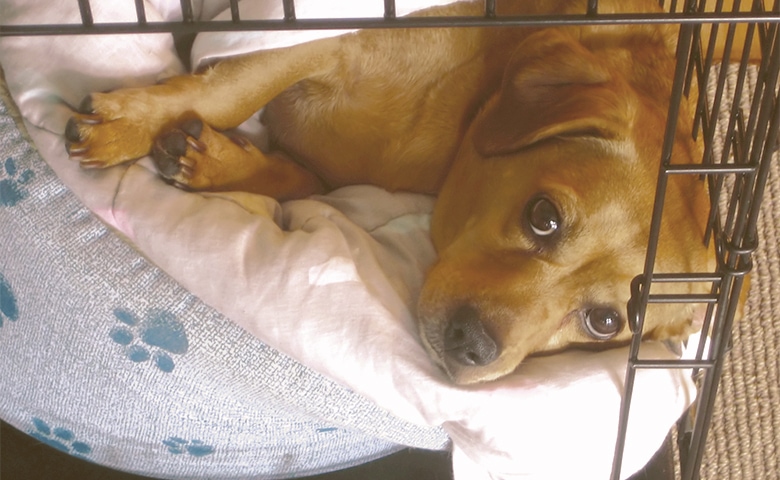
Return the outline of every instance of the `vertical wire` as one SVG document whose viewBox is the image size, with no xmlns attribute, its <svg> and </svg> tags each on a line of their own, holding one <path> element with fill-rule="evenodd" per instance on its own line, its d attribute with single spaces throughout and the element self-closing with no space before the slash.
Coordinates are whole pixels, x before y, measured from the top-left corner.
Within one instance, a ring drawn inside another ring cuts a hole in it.
<svg viewBox="0 0 780 480">
<path fill-rule="evenodd" d="M 724 59 L 721 63 L 721 68 L 717 79 L 715 91 L 712 101 L 712 108 L 708 104 L 708 91 L 710 73 L 712 68 L 716 43 L 719 32 L 717 24 L 711 24 L 710 37 L 706 49 L 704 67 L 698 79 L 699 95 L 697 109 L 697 116 L 701 115 L 701 123 L 704 148 L 703 163 L 712 164 L 712 153 L 713 141 L 717 124 L 718 114 L 721 108 L 728 69 L 728 62 L 724 60 L 730 56 L 736 25 L 730 23 L 726 36 L 723 55 Z M 722 9 L 722 0 L 717 0 L 715 11 L 720 13 Z M 739 0 L 734 0 L 735 8 L 739 8 Z"/>
<path fill-rule="evenodd" d="M 384 18 L 388 19 L 392 19 L 396 18 L 396 9 L 395 0 L 384 0 Z"/>
<path fill-rule="evenodd" d="M 686 79 L 686 83 L 684 89 L 684 94 L 686 97 L 689 95 L 694 75 L 699 74 L 699 78 L 704 75 L 705 66 L 705 62 L 702 62 L 702 50 L 701 37 L 702 23 L 697 22 L 693 26 L 693 49 L 689 59 L 688 75 Z M 700 1 L 697 8 L 697 0 L 689 0 L 687 7 L 686 12 L 693 12 L 702 13 L 705 11 L 706 1 L 704 0 Z M 716 5 L 717 12 L 723 9 L 720 6 L 723 0 L 717 0 Z M 717 25 L 712 23 L 711 27 L 717 31 Z M 697 132 L 695 124 L 693 132 Z"/>
<path fill-rule="evenodd" d="M 741 102 L 742 94 L 747 76 L 747 72 L 750 61 L 750 55 L 756 24 L 748 24 L 746 31 L 745 43 L 742 48 L 742 54 L 738 69 L 729 119 L 724 138 L 726 139 L 723 146 L 723 151 L 719 160 L 719 164 L 727 164 L 732 151 L 734 156 L 734 162 L 738 164 L 745 164 L 749 153 L 745 150 L 746 142 L 741 141 L 740 136 L 735 132 L 740 132 L 745 129 L 740 128 L 743 117 Z M 722 176 L 712 183 L 711 191 L 714 196 L 719 196 L 724 180 Z M 730 224 L 734 214 L 734 208 L 730 207 L 727 213 L 726 225 Z M 714 209 L 710 214 L 708 225 L 712 225 L 718 212 Z"/>
<path fill-rule="evenodd" d="M 751 255 L 756 246 L 756 226 L 773 152 L 780 133 L 780 104 L 774 90 L 780 75 L 780 57 L 772 57 L 768 64 L 762 61 L 762 67 L 767 67 L 763 75 L 758 75 L 772 88 L 765 88 L 758 105 L 760 111 L 757 116 L 755 138 L 751 146 L 749 164 L 757 167 L 754 173 L 744 175 L 741 183 L 745 191 L 753 194 L 744 196 L 739 202 L 739 211 L 734 220 L 731 238 L 727 240 L 726 262 L 720 266 L 724 273 L 725 286 L 724 293 L 728 293 L 732 295 L 725 304 L 727 311 L 724 315 L 719 312 L 722 322 L 721 328 L 714 331 L 710 347 L 710 357 L 719 358 L 724 355 L 731 338 L 731 330 L 740 292 L 743 287 L 744 276 L 752 266 Z M 723 365 L 721 360 L 705 379 L 706 395 L 700 403 L 700 412 L 697 418 L 691 445 L 696 447 L 694 459 L 686 465 L 686 473 L 696 480 L 703 456 L 703 448 L 705 444 L 714 407 L 714 399 L 717 394 L 719 380 Z M 780 51 L 780 38 L 776 24 L 767 29 L 767 39 L 762 53 L 771 55 Z M 731 283 L 730 291 L 726 291 Z"/>
<path fill-rule="evenodd" d="M 137 19 L 139 24 L 146 24 L 147 22 L 146 14 L 145 9 L 144 0 L 135 0 L 135 4 Z"/>
<path fill-rule="evenodd" d="M 84 26 L 92 26 L 94 23 L 92 12 L 89 0 L 78 0 L 79 9 L 83 27 Z"/>
<path fill-rule="evenodd" d="M 192 23 L 194 19 L 193 9 L 192 7 L 191 0 L 180 0 L 182 15 L 183 22 Z"/>
<path fill-rule="evenodd" d="M 296 19 L 294 0 L 283 0 L 284 20 L 288 21 L 292 21 Z"/>
<path fill-rule="evenodd" d="M 231 0 L 229 1 L 230 5 L 231 17 L 232 22 L 236 23 L 240 21 L 240 15 L 238 3 L 238 0 Z"/>
<path fill-rule="evenodd" d="M 693 27 L 689 25 L 681 25 L 676 56 L 675 76 L 673 82 L 661 161 L 656 188 L 649 238 L 643 274 L 636 278 L 632 286 L 632 306 L 628 309 L 630 322 L 635 317 L 635 322 L 632 326 L 632 336 L 624 387 L 624 396 L 620 407 L 618 433 L 613 460 L 611 480 L 619 480 L 622 463 L 630 409 L 636 373 L 636 363 L 642 336 L 642 332 L 658 247 L 657 242 L 659 236 L 667 182 L 669 173 L 666 168 L 670 165 L 672 152 L 675 141 L 678 115 L 686 78 L 688 61 L 692 48 Z"/>
<path fill-rule="evenodd" d="M 709 426 L 711 421 L 714 403 L 718 388 L 718 381 L 721 375 L 724 362 L 725 348 L 732 328 L 740 291 L 743 287 L 744 276 L 738 273 L 734 275 L 725 275 L 723 287 L 718 303 L 727 307 L 717 312 L 718 319 L 711 338 L 711 353 L 709 358 L 714 360 L 713 368 L 706 372 L 702 386 L 692 436 L 690 441 L 688 458 L 683 470 L 682 479 L 698 480 Z"/>
<path fill-rule="evenodd" d="M 702 113 L 703 120 L 707 120 L 708 124 L 703 126 L 703 136 L 704 150 L 702 163 L 711 164 L 715 163 L 712 152 L 718 119 L 726 83 L 729 73 L 728 62 L 722 62 L 713 99 L 713 104 L 708 118 Z M 705 237 L 705 245 L 710 243 L 713 232 L 722 232 L 720 213 L 720 197 L 724 180 L 724 175 L 707 178 L 710 197 L 710 209 Z M 728 59 L 732 50 L 736 24 L 729 24 L 724 47 L 723 58 Z M 709 73 L 701 77 L 699 81 L 700 105 L 702 109 L 707 107 L 707 89 Z M 701 331 L 702 339 L 709 332 L 715 305 L 708 305 Z M 711 30 L 707 55 L 708 63 L 713 58 L 716 43 L 717 31 Z M 696 359 L 702 359 L 705 342 L 701 341 L 697 350 Z M 740 0 L 734 0 L 733 11 L 739 11 Z M 710 294 L 716 294 L 719 289 L 719 285 L 713 285 Z M 715 11 L 720 12 L 723 3 L 719 1 Z M 739 106 L 739 101 L 733 100 L 732 107 Z M 698 369 L 693 369 L 694 378 L 698 373 Z M 722 156 L 719 163 L 727 163 Z M 740 93 L 736 93 L 734 98 L 739 98 Z M 724 146 L 724 151 L 729 151 L 728 147 Z M 736 88 L 737 92 L 741 92 L 741 88 Z M 716 237 L 715 242 L 721 241 Z M 731 144 L 727 140 L 725 144 Z"/>
<path fill-rule="evenodd" d="M 780 134 L 780 98 L 776 93 L 776 87 L 780 78 L 780 27 L 776 22 L 771 28 L 772 32 L 770 37 L 775 40 L 767 42 L 769 46 L 765 51 L 773 61 L 768 73 L 763 78 L 767 85 L 765 89 L 765 98 L 761 110 L 761 116 L 765 118 L 755 139 L 760 141 L 763 148 L 759 148 L 754 158 L 760 162 L 759 177 L 757 181 L 756 198 L 751 206 L 746 226 L 748 233 L 752 233 L 757 223 L 760 201 L 762 199 L 769 168 L 768 168 L 772 155 L 777 147 Z M 780 0 L 774 6 L 780 5 Z"/>
<path fill-rule="evenodd" d="M 494 18 L 496 15 L 496 0 L 486 0 L 485 5 L 485 16 L 488 18 Z"/>
</svg>

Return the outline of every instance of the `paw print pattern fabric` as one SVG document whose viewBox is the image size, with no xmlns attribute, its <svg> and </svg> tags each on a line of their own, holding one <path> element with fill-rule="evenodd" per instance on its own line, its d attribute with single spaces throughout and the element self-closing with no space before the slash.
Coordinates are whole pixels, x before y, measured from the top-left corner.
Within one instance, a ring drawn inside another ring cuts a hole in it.
<svg viewBox="0 0 780 480">
<path fill-rule="evenodd" d="M 27 169 L 21 172 L 17 170 L 16 162 L 12 157 L 8 157 L 4 161 L 0 170 L 0 200 L 0 206 L 9 207 L 14 206 L 25 198 L 27 194 L 24 186 L 29 183 L 34 177 L 32 170 Z"/>
<path fill-rule="evenodd" d="M 170 312 L 163 310 L 154 310 L 149 312 L 142 321 L 130 311 L 118 308 L 113 311 L 114 316 L 122 325 L 112 328 L 109 335 L 114 342 L 126 347 L 125 354 L 129 360 L 138 363 L 145 362 L 151 359 L 155 366 L 162 372 L 170 372 L 174 369 L 175 365 L 171 355 L 182 355 L 186 353 L 189 346 L 184 325 Z"/>
<path fill-rule="evenodd" d="M 64 427 L 57 427 L 53 428 L 45 421 L 39 418 L 33 417 L 31 421 L 33 427 L 27 431 L 32 437 L 49 446 L 61 451 L 86 460 L 92 452 L 92 448 L 86 443 L 77 439 L 74 432 Z"/>
<path fill-rule="evenodd" d="M 16 299 L 11 286 L 2 274 L 0 272 L 0 327 L 2 327 L 4 320 L 16 321 L 18 319 L 19 313 Z"/>
<path fill-rule="evenodd" d="M 0 418 L 55 449 L 111 467 L 153 477 L 208 478 L 287 477 L 301 471 L 325 471 L 361 458 L 373 458 L 397 451 L 402 442 L 439 450 L 448 444 L 441 429 L 416 426 L 398 420 L 362 398 L 263 344 L 189 293 L 106 227 L 59 179 L 20 132 L 0 98 L 0 353 Z"/>
</svg>

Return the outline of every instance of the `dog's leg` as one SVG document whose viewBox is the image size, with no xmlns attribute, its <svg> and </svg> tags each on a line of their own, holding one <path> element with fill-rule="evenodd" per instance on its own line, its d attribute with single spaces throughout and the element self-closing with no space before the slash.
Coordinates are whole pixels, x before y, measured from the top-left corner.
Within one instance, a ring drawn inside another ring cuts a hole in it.
<svg viewBox="0 0 780 480">
<path fill-rule="evenodd" d="M 339 61 L 340 38 L 329 38 L 282 49 L 265 51 L 225 60 L 198 74 L 174 77 L 160 84 L 142 88 L 129 88 L 103 94 L 95 94 L 88 96 L 66 126 L 67 149 L 70 156 L 88 168 L 103 168 L 138 158 L 150 153 L 154 141 L 161 132 L 172 129 L 185 112 L 192 112 L 213 127 L 222 130 L 236 127 L 287 88 L 305 78 L 327 72 L 334 63 Z"/>
<path fill-rule="evenodd" d="M 265 154 L 243 137 L 225 135 L 215 130 L 198 118 L 185 119 L 175 128 L 158 136 L 152 151 L 152 157 L 160 174 L 178 187 L 193 190 L 224 191 L 242 191 L 267 195 L 280 200 L 299 198 L 324 191 L 323 185 L 315 175 L 279 152 Z"/>
</svg>

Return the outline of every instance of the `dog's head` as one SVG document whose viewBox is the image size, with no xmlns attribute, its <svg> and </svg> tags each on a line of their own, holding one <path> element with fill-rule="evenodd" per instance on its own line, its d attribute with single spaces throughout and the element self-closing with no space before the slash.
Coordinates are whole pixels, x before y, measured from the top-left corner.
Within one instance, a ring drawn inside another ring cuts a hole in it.
<svg viewBox="0 0 780 480">
<path fill-rule="evenodd" d="M 432 236 L 440 257 L 429 273 L 419 303 L 421 334 L 429 351 L 457 383 L 466 384 L 493 379 L 512 372 L 527 355 L 581 345 L 610 345 L 630 339 L 625 313 L 632 278 L 643 272 L 668 100 L 647 95 L 659 86 L 636 87 L 636 79 L 627 78 L 626 69 L 638 75 L 671 76 L 672 72 L 638 72 L 630 58 L 601 58 L 566 33 L 550 30 L 535 33 L 519 45 L 508 64 L 501 88 L 472 122 L 441 191 L 432 220 Z M 708 205 L 704 183 L 687 176 L 670 181 L 655 271 L 685 272 L 706 270 L 709 256 L 702 240 Z M 666 338 L 689 334 L 695 313 L 689 305 L 650 305 L 644 329 L 649 337 Z M 690 163 L 698 150 L 689 135 L 679 133 L 673 154 Z M 668 284 L 668 292 L 691 293 L 692 284 Z M 690 128 L 690 120 L 682 122 L 679 132 Z"/>
</svg>

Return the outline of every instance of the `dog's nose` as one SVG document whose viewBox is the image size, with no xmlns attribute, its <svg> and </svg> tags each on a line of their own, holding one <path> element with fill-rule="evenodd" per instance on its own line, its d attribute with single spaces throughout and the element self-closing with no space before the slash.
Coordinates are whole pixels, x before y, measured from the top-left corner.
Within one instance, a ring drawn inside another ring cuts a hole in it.
<svg viewBox="0 0 780 480">
<path fill-rule="evenodd" d="M 467 366 L 481 366 L 489 364 L 497 358 L 500 352 L 498 345 L 494 339 L 487 333 L 481 320 L 477 309 L 469 305 L 465 305 L 458 308 L 452 316 L 445 330 L 444 337 L 444 349 L 447 355 L 460 364 Z"/>
</svg>

